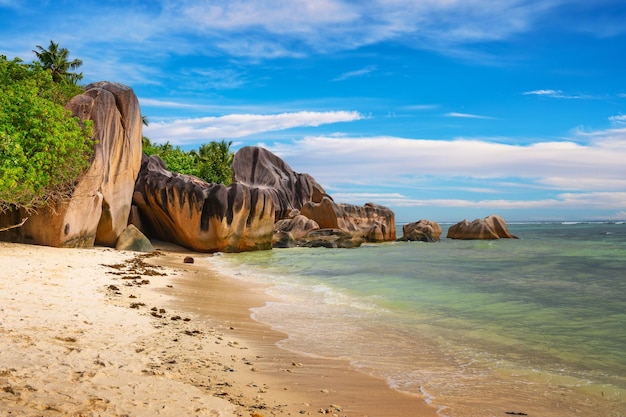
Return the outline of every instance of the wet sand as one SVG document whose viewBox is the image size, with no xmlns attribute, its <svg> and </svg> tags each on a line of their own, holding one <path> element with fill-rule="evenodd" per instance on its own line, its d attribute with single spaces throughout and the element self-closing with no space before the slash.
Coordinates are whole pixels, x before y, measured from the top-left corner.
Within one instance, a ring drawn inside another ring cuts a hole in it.
<svg viewBox="0 0 626 417">
<path fill-rule="evenodd" d="M 0 243 L 0 416 L 281 416 L 316 415 L 402 417 L 435 417 L 437 412 L 420 397 L 402 394 L 390 389 L 384 381 L 364 375 L 350 368 L 347 362 L 298 355 L 277 347 L 276 342 L 287 336 L 249 318 L 250 308 L 264 305 L 268 298 L 261 287 L 251 287 L 235 279 L 220 275 L 206 259 L 208 255 L 188 253 L 170 245 L 156 245 L 160 250 L 157 256 L 115 251 L 107 248 L 67 249 Z M 183 262 L 184 256 L 193 256 L 197 262 L 189 265 Z"/>
</svg>

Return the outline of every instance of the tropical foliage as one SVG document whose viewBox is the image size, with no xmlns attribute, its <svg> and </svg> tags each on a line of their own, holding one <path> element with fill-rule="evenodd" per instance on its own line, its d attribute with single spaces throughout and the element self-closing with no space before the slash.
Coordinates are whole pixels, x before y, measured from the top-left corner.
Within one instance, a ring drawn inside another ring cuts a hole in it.
<svg viewBox="0 0 626 417">
<path fill-rule="evenodd" d="M 147 155 L 157 155 L 163 160 L 170 171 L 195 176 L 208 182 L 230 185 L 232 181 L 232 171 L 231 167 L 234 155 L 230 149 L 232 142 L 221 141 L 204 144 L 197 150 L 185 151 L 178 146 L 174 147 L 169 142 L 164 144 L 153 144 L 149 139 L 144 137 L 143 140 L 143 152 Z"/>
<path fill-rule="evenodd" d="M 65 48 L 59 48 L 59 44 L 55 43 L 51 40 L 47 50 L 39 45 L 33 51 L 37 57 L 43 68 L 50 71 L 54 82 L 59 83 L 66 83 L 75 85 L 83 78 L 82 73 L 73 73 L 69 70 L 74 70 L 82 65 L 82 61 L 78 59 L 69 60 L 69 51 Z"/>
<path fill-rule="evenodd" d="M 82 123 L 62 106 L 76 91 L 80 92 L 80 88 L 64 83 L 55 83 L 51 72 L 36 64 L 31 65 L 25 64 L 19 59 L 9 60 L 4 56 L 0 56 L 0 83 L 2 90 L 0 97 L 0 212 L 19 207 L 31 210 L 67 197 L 71 192 L 78 177 L 87 168 L 93 153 L 92 126 L 90 120 Z"/>
</svg>

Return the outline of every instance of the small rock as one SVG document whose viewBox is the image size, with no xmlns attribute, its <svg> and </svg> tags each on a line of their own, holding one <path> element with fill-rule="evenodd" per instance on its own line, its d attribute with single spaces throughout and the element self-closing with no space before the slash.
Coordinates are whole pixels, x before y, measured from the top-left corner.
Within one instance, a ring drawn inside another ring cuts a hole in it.
<svg viewBox="0 0 626 417">
<path fill-rule="evenodd" d="M 342 407 L 340 405 L 332 404 L 331 403 L 330 408 L 340 412 L 342 411 Z"/>
<path fill-rule="evenodd" d="M 190 256 L 186 256 L 183 261 L 185 263 L 189 264 L 193 264 L 195 260 L 194 259 L 194 258 Z"/>
</svg>

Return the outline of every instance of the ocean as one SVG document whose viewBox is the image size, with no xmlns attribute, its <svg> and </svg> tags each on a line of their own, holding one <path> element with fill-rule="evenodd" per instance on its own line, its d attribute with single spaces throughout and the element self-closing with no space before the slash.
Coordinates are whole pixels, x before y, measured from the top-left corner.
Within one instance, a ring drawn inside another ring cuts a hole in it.
<svg viewBox="0 0 626 417">
<path fill-rule="evenodd" d="M 363 373 L 384 378 L 393 389 L 421 395 L 444 417 L 479 417 L 517 415 L 549 417 L 626 417 L 626 223 L 524 223 L 508 225 L 510 232 L 520 238 L 489 241 L 463 241 L 444 239 L 437 243 L 401 242 L 367 244 L 355 249 L 295 248 L 215 256 L 210 259 L 222 272 L 242 280 L 265 284 L 272 301 L 251 311 L 253 318 L 289 335 L 279 346 L 305 355 L 343 359 Z"/>
</svg>

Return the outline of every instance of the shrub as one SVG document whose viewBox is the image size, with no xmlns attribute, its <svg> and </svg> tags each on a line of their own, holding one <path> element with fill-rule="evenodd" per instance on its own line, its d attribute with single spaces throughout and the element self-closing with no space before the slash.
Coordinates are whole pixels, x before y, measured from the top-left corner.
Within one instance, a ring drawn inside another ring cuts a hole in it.
<svg viewBox="0 0 626 417">
<path fill-rule="evenodd" d="M 174 147 L 169 142 L 164 144 L 153 144 L 149 139 L 144 137 L 143 140 L 143 151 L 147 156 L 156 155 L 160 157 L 170 171 L 188 175 L 193 175 L 207 182 L 214 183 L 221 183 L 226 185 L 230 185 L 232 181 L 232 164 L 233 154 L 230 150 L 231 142 L 212 142 L 201 146 L 198 150 L 185 151 L 178 146 Z"/>
<path fill-rule="evenodd" d="M 89 165 L 93 153 L 92 126 L 90 121 L 81 122 L 62 106 L 73 96 L 82 90 L 77 86 L 54 83 L 50 72 L 45 70 L 39 64 L 28 65 L 17 59 L 10 61 L 4 56 L 0 56 L 0 84 L 3 92 L 0 96 L 0 212 L 16 208 L 23 208 L 29 211 L 69 197 L 77 180 Z"/>
</svg>

